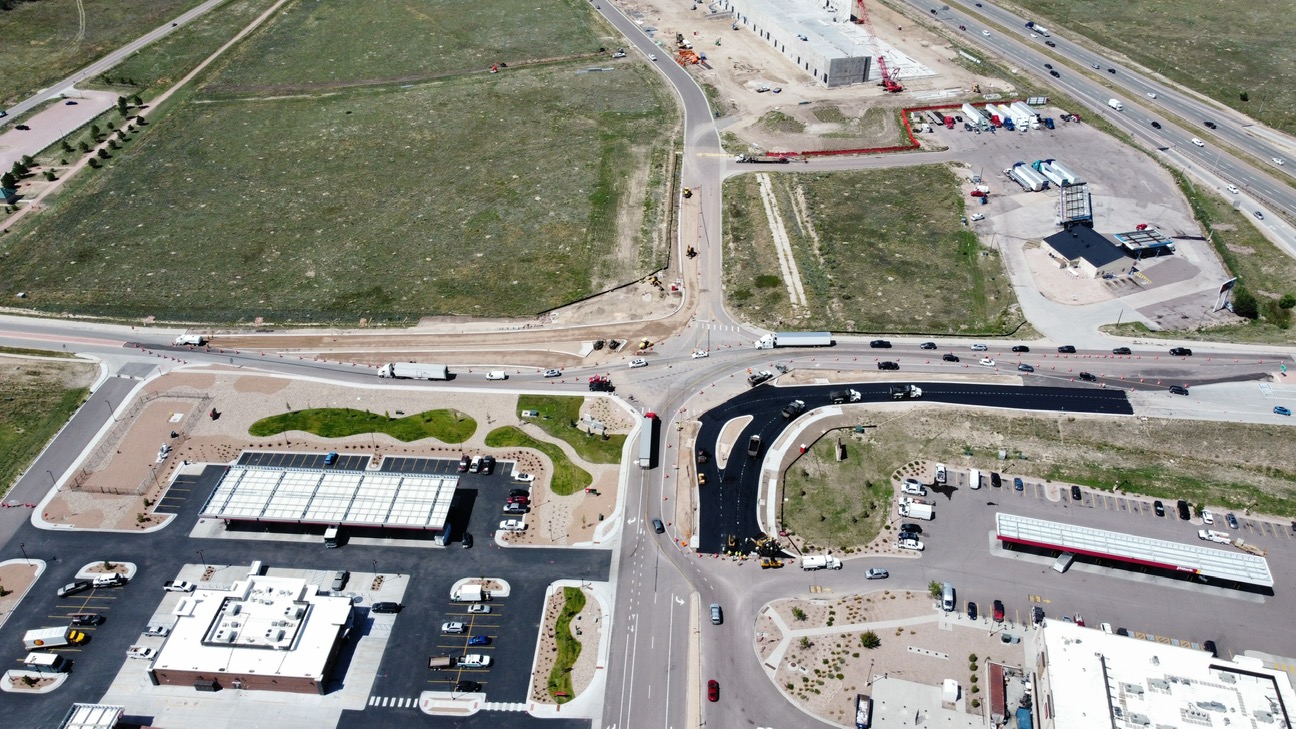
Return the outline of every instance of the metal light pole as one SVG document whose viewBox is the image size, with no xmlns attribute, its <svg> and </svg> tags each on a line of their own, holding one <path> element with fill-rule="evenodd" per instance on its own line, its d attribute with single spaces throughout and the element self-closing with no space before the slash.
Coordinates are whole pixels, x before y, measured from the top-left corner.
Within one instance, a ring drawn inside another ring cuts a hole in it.
<svg viewBox="0 0 1296 729">
<path fill-rule="evenodd" d="M 204 567 L 206 566 L 205 556 L 204 555 L 203 550 L 199 549 L 196 551 Z"/>
<path fill-rule="evenodd" d="M 118 422 L 118 418 L 115 414 L 115 410 L 110 400 L 106 398 L 105 403 L 109 410 L 114 422 Z"/>
<path fill-rule="evenodd" d="M 372 560 L 373 566 L 373 571 L 376 576 L 378 572 L 376 560 Z"/>
<path fill-rule="evenodd" d="M 30 560 L 25 550 L 25 543 L 20 543 L 20 550 L 22 551 L 25 562 L 30 565 Z"/>
</svg>

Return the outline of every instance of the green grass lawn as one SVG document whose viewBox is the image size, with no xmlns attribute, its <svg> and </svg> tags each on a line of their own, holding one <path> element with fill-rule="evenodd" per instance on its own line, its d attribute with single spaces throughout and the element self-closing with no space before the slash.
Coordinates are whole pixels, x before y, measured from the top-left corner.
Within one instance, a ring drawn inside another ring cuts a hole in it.
<svg viewBox="0 0 1296 729">
<path fill-rule="evenodd" d="M 307 432 L 327 438 L 338 438 L 367 433 L 384 433 L 404 442 L 433 438 L 448 444 L 462 443 L 472 436 L 477 427 L 476 421 L 464 413 L 449 409 L 432 410 L 398 418 L 347 408 L 318 408 L 291 412 L 261 419 L 250 426 L 249 433 L 257 437 L 265 437 L 293 430 Z"/>
<path fill-rule="evenodd" d="M 1147 68 L 1223 102 L 1289 134 L 1296 133 L 1296 86 L 1286 81 L 1296 77 L 1296 55 L 1289 51 L 1294 8 L 1290 2 L 1260 2 L 1256 0 L 1227 4 L 1204 0 L 1132 0 L 1096 0 L 1084 3 L 1054 3 L 1047 0 L 1021 0 L 1018 4 L 1061 36 L 1080 34 L 1123 54 Z M 1249 100 L 1240 100 L 1245 91 Z"/>
<path fill-rule="evenodd" d="M 486 445 L 493 448 L 521 447 L 537 450 L 549 457 L 553 464 L 555 470 L 550 489 L 556 494 L 562 496 L 573 494 L 589 486 L 592 482 L 592 476 L 588 472 L 572 463 L 562 450 L 553 444 L 537 440 L 512 425 L 495 429 L 486 435 Z"/>
<path fill-rule="evenodd" d="M 580 396 L 548 396 L 520 395 L 518 401 L 519 418 L 522 410 L 535 410 L 540 412 L 540 417 L 525 419 L 539 427 L 552 437 L 565 441 L 587 462 L 609 464 L 620 462 L 626 436 L 622 434 L 610 435 L 605 439 L 574 427 L 573 423 L 579 422 L 581 407 L 585 399 Z"/>
<path fill-rule="evenodd" d="M 894 461 L 896 454 L 884 446 L 871 442 L 848 441 L 848 460 L 836 462 L 834 452 L 836 437 L 821 440 L 788 469 L 784 486 L 783 523 L 785 528 L 809 540 L 806 550 L 822 548 L 841 549 L 870 542 L 881 532 L 889 514 L 893 492 L 889 476 L 900 463 Z"/>
<path fill-rule="evenodd" d="M 0 109 L 19 100 L 84 66 L 199 4 L 202 0 L 93 0 L 81 3 L 76 0 L 41 0 L 37 2 L 18 2 L 11 10 L 0 12 Z M 85 11 L 83 28 L 78 6 L 83 6 Z"/>
<path fill-rule="evenodd" d="M 586 603 L 586 597 L 581 589 L 573 587 L 563 587 L 565 604 L 555 626 L 555 637 L 558 655 L 550 675 L 548 687 L 551 695 L 559 705 L 575 698 L 570 672 L 581 652 L 582 646 L 572 633 L 571 622 L 583 609 Z"/>
<path fill-rule="evenodd" d="M 515 65 L 521 61 L 595 52 L 609 43 L 594 32 L 593 8 L 580 0 L 498 0 L 486 3 L 463 0 L 371 0 L 361 3 L 341 3 L 318 0 L 301 0 L 284 9 L 276 22 L 238 49 L 212 88 L 238 94 L 254 91 L 295 90 L 381 79 L 393 80 L 467 71 L 486 71 L 494 62 Z"/>
<path fill-rule="evenodd" d="M 755 176 L 750 174 L 725 181 L 726 294 L 730 304 L 752 323 L 767 327 L 869 332 L 997 334 L 1009 331 L 1023 321 L 997 252 L 984 248 L 960 220 L 963 204 L 954 174 L 944 165 L 837 173 L 771 173 L 771 180 L 800 271 L 808 306 L 794 311 L 784 284 Z M 818 243 L 796 215 L 793 202 L 796 189 L 803 191 L 809 221 L 817 233 Z"/>
<path fill-rule="evenodd" d="M 665 133 L 675 118 L 672 103 L 646 65 L 627 63 L 608 73 L 582 73 L 585 63 L 510 70 L 507 74 L 271 100 L 189 101 L 161 119 L 150 117 L 150 132 L 115 154 L 105 170 L 88 173 L 27 228 L 0 239 L 0 277 L 33 308 L 121 317 L 156 315 L 174 320 L 245 321 L 258 315 L 274 321 L 408 321 L 429 314 L 500 316 L 533 314 L 639 276 L 661 264 L 665 243 L 640 237 L 638 223 L 621 237 L 618 210 L 643 211 L 645 195 L 661 195 L 661 187 L 632 195 L 622 171 L 634 169 L 667 143 Z"/>
<path fill-rule="evenodd" d="M 64 351 L 60 351 L 20 348 L 0 346 L 0 354 L 63 358 L 75 358 L 75 354 Z M 0 364 L 4 364 L 1 359 Z"/>
<path fill-rule="evenodd" d="M 15 481 L 84 401 L 89 393 L 88 384 L 94 380 L 95 366 L 82 362 L 53 363 L 48 361 L 35 362 L 20 360 L 0 359 L 0 431 L 0 496 L 7 494 Z M 51 353 L 37 352 L 44 357 Z"/>
</svg>

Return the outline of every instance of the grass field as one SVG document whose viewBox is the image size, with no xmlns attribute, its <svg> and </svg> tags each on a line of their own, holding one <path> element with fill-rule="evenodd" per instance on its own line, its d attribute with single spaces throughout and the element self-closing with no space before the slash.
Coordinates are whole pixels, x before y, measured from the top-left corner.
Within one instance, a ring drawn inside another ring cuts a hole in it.
<svg viewBox="0 0 1296 729">
<path fill-rule="evenodd" d="M 552 444 L 535 439 L 514 426 L 504 426 L 488 433 L 485 441 L 487 446 L 494 448 L 521 447 L 534 449 L 543 453 L 550 458 L 554 466 L 555 471 L 550 488 L 555 494 L 562 496 L 573 494 L 589 486 L 592 482 L 592 475 L 574 464 L 561 449 Z"/>
<path fill-rule="evenodd" d="M 404 442 L 433 438 L 448 444 L 455 444 L 465 442 L 477 429 L 476 421 L 464 413 L 449 409 L 438 409 L 398 418 L 345 408 L 325 408 L 295 411 L 261 419 L 250 426 L 249 433 L 257 437 L 265 437 L 293 430 L 307 432 L 327 438 L 338 438 L 367 433 L 384 433 Z"/>
<path fill-rule="evenodd" d="M 373 0 L 363 3 L 339 3 L 320 0 L 299 0 L 284 8 L 275 22 L 237 49 L 209 90 L 238 94 L 309 89 L 379 79 L 402 79 L 473 70 L 484 72 L 497 61 L 513 65 L 526 60 L 545 59 L 594 52 L 610 43 L 595 34 L 590 3 L 573 0 L 499 0 L 487 3 L 464 0 Z"/>
<path fill-rule="evenodd" d="M 115 316 L 157 315 L 168 319 L 237 321 L 259 316 L 278 321 L 407 321 L 427 314 L 525 315 L 551 308 L 651 270 L 664 254 L 664 242 L 640 239 L 638 220 L 621 236 L 619 210 L 643 211 L 645 195 L 661 195 L 661 189 L 632 190 L 621 171 L 636 168 L 663 144 L 675 117 L 670 100 L 645 66 L 626 63 L 607 73 L 580 73 L 584 66 L 569 64 L 396 88 L 354 90 L 327 96 L 191 102 L 152 124 L 152 132 L 117 154 L 107 170 L 88 177 L 25 230 L 0 240 L 0 277 L 36 308 Z"/>
<path fill-rule="evenodd" d="M 15 481 L 84 401 L 96 374 L 96 366 L 83 362 L 24 361 L 20 359 L 0 358 L 0 441 L 0 498 L 7 494 Z M 39 352 L 42 357 L 51 353 Z"/>
<path fill-rule="evenodd" d="M 879 512 L 891 507 L 880 502 L 890 495 L 889 479 L 895 469 L 915 459 L 941 461 L 955 468 L 977 467 L 1013 476 L 1085 485 L 1107 490 L 1118 484 L 1123 492 L 1165 499 L 1185 499 L 1195 504 L 1288 517 L 1296 516 L 1296 470 L 1287 454 L 1296 446 L 1296 434 L 1290 427 L 1203 421 L 1151 419 L 1098 419 L 1025 415 L 1018 416 L 921 410 L 908 417 L 890 419 L 869 430 L 867 436 L 841 431 L 817 443 L 807 458 L 796 462 L 787 471 L 783 524 L 812 543 L 840 548 L 867 543 L 880 530 Z M 838 434 L 847 442 L 847 459 L 842 462 L 833 461 L 831 447 Z M 1009 451 L 1009 461 L 996 460 L 1000 447 Z M 880 422 L 863 413 L 860 422 Z"/>
<path fill-rule="evenodd" d="M 730 304 L 749 321 L 760 326 L 869 332 L 994 334 L 1009 331 L 1023 321 L 997 253 L 981 247 L 976 238 L 959 220 L 964 207 L 954 175 L 942 165 L 913 168 L 821 174 L 774 174 L 770 175 L 804 286 L 808 306 L 794 310 L 784 285 L 755 176 L 750 174 L 726 181 L 726 292 Z M 804 195 L 806 216 L 799 216 L 793 200 Z"/>
<path fill-rule="evenodd" d="M 18 355 L 44 357 L 65 358 L 75 358 L 75 354 L 64 351 L 54 351 L 0 346 L 0 354 Z M 3 364 L 3 360 L 0 360 L 0 364 Z"/>
<path fill-rule="evenodd" d="M 550 694 L 559 705 L 575 698 L 570 672 L 581 652 L 582 646 L 572 633 L 571 622 L 583 609 L 586 603 L 586 596 L 580 588 L 572 587 L 563 587 L 564 606 L 555 626 L 555 636 L 558 654 L 550 674 L 548 685 Z"/>
<path fill-rule="evenodd" d="M 22 2 L 0 15 L 0 109 L 23 98 L 113 50 L 157 27 L 166 21 L 199 4 L 202 0 L 98 0 L 82 3 L 77 0 L 41 0 L 37 2 Z M 84 6 L 84 18 L 77 10 Z"/>
<path fill-rule="evenodd" d="M 1114 49 L 1147 68 L 1253 116 L 1265 124 L 1289 133 L 1296 133 L 1296 86 L 1278 80 L 1296 78 L 1296 55 L 1289 50 L 1293 8 L 1290 2 L 1262 2 L 1258 0 L 1224 4 L 1203 0 L 1170 1 L 1166 0 L 1097 0 L 1085 3 L 1054 3 L 1047 0 L 1020 0 L 1016 3 L 1050 28 L 1062 27 L 1058 35 L 1083 34 L 1102 46 Z M 1245 91 L 1249 100 L 1240 99 Z"/>
<path fill-rule="evenodd" d="M 605 438 L 593 435 L 574 426 L 580 419 L 580 409 L 585 399 L 580 396 L 546 396 L 520 395 L 518 401 L 519 418 L 522 410 L 537 410 L 541 415 L 537 418 L 527 418 L 527 422 L 533 423 L 552 437 L 565 441 L 586 461 L 592 463 L 611 464 L 620 462 L 626 436 L 622 434 L 609 435 Z"/>
</svg>

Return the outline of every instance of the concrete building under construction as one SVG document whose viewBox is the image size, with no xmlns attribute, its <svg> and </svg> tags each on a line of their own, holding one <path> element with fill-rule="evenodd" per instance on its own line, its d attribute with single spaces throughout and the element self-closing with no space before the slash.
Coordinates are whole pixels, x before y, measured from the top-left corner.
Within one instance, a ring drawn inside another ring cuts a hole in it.
<svg viewBox="0 0 1296 729">
<path fill-rule="evenodd" d="M 875 82 L 882 80 L 875 61 L 881 51 L 875 38 L 862 27 L 852 21 L 850 0 L 719 0 L 718 7 L 733 13 L 735 26 L 752 31 L 821 84 L 830 87 Z"/>
</svg>

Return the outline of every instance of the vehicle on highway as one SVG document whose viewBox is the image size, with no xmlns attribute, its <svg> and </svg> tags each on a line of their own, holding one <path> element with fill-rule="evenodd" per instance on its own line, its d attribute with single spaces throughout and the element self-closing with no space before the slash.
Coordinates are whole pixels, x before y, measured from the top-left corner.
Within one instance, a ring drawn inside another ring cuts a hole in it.
<svg viewBox="0 0 1296 729">
<path fill-rule="evenodd" d="M 705 350 L 696 350 L 691 353 L 691 358 L 696 359 L 705 358 L 709 357 L 709 352 Z"/>
<path fill-rule="evenodd" d="M 1208 128 L 1213 129 L 1217 129 L 1217 125 L 1213 122 L 1209 120 L 1206 120 L 1202 123 Z"/>
<path fill-rule="evenodd" d="M 1101 70 L 1101 68 L 1100 64 L 1096 63 L 1091 63 L 1091 67 L 1097 70 Z"/>
<path fill-rule="evenodd" d="M 893 361 L 879 361 L 877 364 L 877 368 L 880 370 L 899 370 L 900 368 L 898 363 Z"/>
<path fill-rule="evenodd" d="M 69 616 L 71 625 L 76 626 L 93 626 L 98 625 L 104 622 L 105 618 L 101 615 L 93 613 L 78 613 Z"/>
<path fill-rule="evenodd" d="M 1225 520 L 1229 527 L 1234 530 L 1239 529 L 1239 523 L 1235 515 L 1231 512 L 1226 515 Z"/>
<path fill-rule="evenodd" d="M 482 686 L 479 682 L 468 680 L 460 680 L 455 684 L 454 691 L 456 693 L 473 693 L 480 692 Z"/>
<path fill-rule="evenodd" d="M 1154 92 L 1149 92 L 1148 91 L 1147 96 L 1152 99 L 1156 99 L 1158 95 Z"/>
<path fill-rule="evenodd" d="M 30 130 L 30 127 L 24 124 L 20 124 L 13 127 L 17 130 L 22 131 L 26 131 Z"/>
<path fill-rule="evenodd" d="M 866 572 L 866 579 L 870 580 L 885 579 L 889 577 L 889 573 L 886 569 L 880 568 L 869 568 Z"/>
<path fill-rule="evenodd" d="M 1156 129 L 1161 129 L 1162 127 L 1160 123 L 1155 121 L 1153 121 L 1152 123 L 1151 121 L 1151 126 Z"/>
<path fill-rule="evenodd" d="M 1192 356 L 1193 353 L 1191 349 L 1182 347 L 1174 347 L 1169 350 L 1169 354 L 1172 356 Z"/>
<path fill-rule="evenodd" d="M 1050 75 L 1056 78 L 1060 78 L 1060 74 L 1058 71 L 1054 70 L 1050 70 Z"/>
<path fill-rule="evenodd" d="M 1111 74 L 1115 74 L 1116 72 L 1117 71 L 1113 68 L 1110 68 L 1110 67 L 1106 70 Z"/>
<path fill-rule="evenodd" d="M 707 690 L 708 700 L 711 702 L 717 702 L 719 699 L 719 686 L 718 681 L 712 679 L 708 681 Z"/>
<path fill-rule="evenodd" d="M 1019 363 L 1017 367 L 1018 371 L 1030 373 L 1035 371 L 1034 367 L 1028 364 L 1024 363 Z"/>
<path fill-rule="evenodd" d="M 534 482 L 535 478 L 533 474 L 522 472 L 514 472 L 511 477 L 513 481 L 518 482 L 529 483 Z"/>
<path fill-rule="evenodd" d="M 1097 377 L 1091 373 L 1085 371 L 1079 372 L 1079 377 L 1082 381 L 1093 382 L 1097 382 Z"/>
<path fill-rule="evenodd" d="M 471 614 L 490 614 L 493 608 L 489 605 L 478 603 L 476 604 L 469 605 L 467 612 Z"/>
<path fill-rule="evenodd" d="M 1279 157 L 1273 157 L 1272 159 L 1275 164 L 1280 166 L 1284 165 L 1284 159 Z"/>
<path fill-rule="evenodd" d="M 1046 40 L 1045 45 L 1049 47 L 1056 47 L 1056 43 L 1054 41 L 1050 40 Z"/>
<path fill-rule="evenodd" d="M 974 344 L 970 346 L 970 350 L 976 352 L 981 352 L 988 351 L 987 345 L 983 344 Z"/>
<path fill-rule="evenodd" d="M 755 387 L 773 379 L 774 375 L 771 372 L 763 370 L 749 375 L 747 379 L 749 386 Z"/>
<path fill-rule="evenodd" d="M 1129 347 L 1117 347 L 1112 350 L 1113 355 L 1131 355 L 1132 351 Z"/>
<path fill-rule="evenodd" d="M 1044 66 L 1047 69 L 1053 69 L 1053 65 L 1050 63 L 1045 63 Z"/>
<path fill-rule="evenodd" d="M 641 358 L 637 358 L 629 361 L 629 368 L 639 368 L 648 366 L 648 360 Z"/>
<path fill-rule="evenodd" d="M 1064 345 L 1057 348 L 1058 353 L 1062 353 L 1067 354 L 1076 353 L 1076 348 L 1071 345 Z"/>
<path fill-rule="evenodd" d="M 161 625 L 148 626 L 143 634 L 152 637 L 166 637 L 169 633 L 169 628 Z"/>
<path fill-rule="evenodd" d="M 942 360 L 949 362 L 953 362 L 957 363 L 961 360 L 958 356 L 951 353 L 943 354 Z"/>
<path fill-rule="evenodd" d="M 464 668 L 489 668 L 492 664 L 492 657 L 480 654 L 467 654 L 458 660 L 458 666 Z"/>
<path fill-rule="evenodd" d="M 665 532 L 665 528 L 664 524 L 660 518 L 654 518 L 652 521 L 652 525 L 654 530 L 656 534 L 661 534 Z"/>
<path fill-rule="evenodd" d="M 966 31 L 967 29 L 965 25 L 960 25 L 959 27 L 960 31 Z"/>
<path fill-rule="evenodd" d="M 1153 505 L 1154 512 L 1157 517 L 1164 517 L 1165 513 L 1164 505 L 1162 501 L 1156 500 Z"/>
<path fill-rule="evenodd" d="M 543 371 L 543 376 L 547 378 L 556 377 L 561 377 L 563 372 L 559 369 L 547 369 Z"/>
<path fill-rule="evenodd" d="M 871 341 L 869 346 L 872 348 L 892 348 L 891 342 L 887 340 L 878 339 Z"/>
<path fill-rule="evenodd" d="M 1195 145 L 1199 147 L 1205 147 L 1204 142 L 1198 138 L 1194 137 L 1191 141 Z"/>
<path fill-rule="evenodd" d="M 997 599 L 993 601 L 993 618 L 995 622 L 1004 622 L 1005 612 L 1004 605 L 1001 600 Z"/>
<path fill-rule="evenodd" d="M 982 33 L 983 36 L 987 36 L 987 38 L 990 34 L 991 33 L 987 30 L 983 30 Z"/>
<path fill-rule="evenodd" d="M 1023 480 L 1019 477 L 1014 477 L 1014 487 L 1016 491 L 1024 491 L 1024 484 Z"/>
<path fill-rule="evenodd" d="M 1287 416 L 1291 416 L 1291 410 L 1284 406 L 1275 406 L 1273 409 L 1273 413 L 1278 415 Z"/>
<path fill-rule="evenodd" d="M 1236 186 L 1232 184 L 1226 185 L 1226 190 L 1232 194 L 1239 194 L 1240 192 Z"/>
<path fill-rule="evenodd" d="M 89 580 L 77 580 L 58 589 L 57 593 L 58 597 L 66 597 L 80 593 L 91 589 L 93 585 Z"/>
<path fill-rule="evenodd" d="M 1186 521 L 1191 518 L 1191 514 L 1189 506 L 1186 500 L 1181 499 L 1177 501 L 1177 510 L 1180 519 Z"/>
<path fill-rule="evenodd" d="M 650 54 L 649 57 L 651 61 L 656 62 L 657 58 L 655 54 Z"/>
<path fill-rule="evenodd" d="M 761 446 L 761 439 L 759 435 L 752 435 L 749 439 L 747 453 L 749 457 L 755 457 L 759 454 Z"/>
<path fill-rule="evenodd" d="M 936 342 L 925 342 L 920 345 L 920 349 L 925 350 L 934 350 L 938 348 Z"/>
<path fill-rule="evenodd" d="M 1203 509 L 1200 514 L 1202 520 L 1204 524 L 1209 525 L 1214 525 L 1214 520 L 1213 513 L 1207 509 Z"/>
<path fill-rule="evenodd" d="M 969 601 L 967 604 L 967 617 L 971 620 L 976 620 L 978 617 L 978 608 L 977 604 L 973 601 Z"/>
<path fill-rule="evenodd" d="M 1026 353 L 1030 351 L 1029 346 L 1021 345 L 1016 345 L 1011 348 L 1011 352 L 1018 353 Z"/>
<path fill-rule="evenodd" d="M 723 622 L 723 617 L 721 607 L 717 602 L 710 605 L 710 618 L 713 625 L 721 625 Z"/>
<path fill-rule="evenodd" d="M 1082 496 L 1080 487 L 1077 485 L 1072 485 L 1070 488 L 1070 492 L 1071 500 L 1076 501 L 1080 501 Z"/>
<path fill-rule="evenodd" d="M 403 606 L 400 603 L 388 601 L 380 601 L 372 604 L 370 610 L 372 613 L 385 614 L 392 614 L 399 613 Z"/>
<path fill-rule="evenodd" d="M 444 634 L 461 634 L 467 631 L 465 623 L 457 621 L 444 622 L 441 627 L 441 632 Z"/>
<path fill-rule="evenodd" d="M 1258 211 L 1254 211 L 1253 215 L 1258 219 L 1263 220 L 1264 216 L 1262 212 L 1257 210 Z"/>
<path fill-rule="evenodd" d="M 514 519 L 500 521 L 499 530 L 504 531 L 524 531 L 526 528 L 525 521 Z"/>
<path fill-rule="evenodd" d="M 65 101 L 65 105 L 70 106 L 79 104 L 78 103 L 78 102 L 71 100 L 67 100 L 69 101 Z"/>
<path fill-rule="evenodd" d="M 988 357 L 985 357 L 980 360 L 979 364 L 983 366 L 992 367 L 996 366 L 996 361 Z"/>
</svg>

